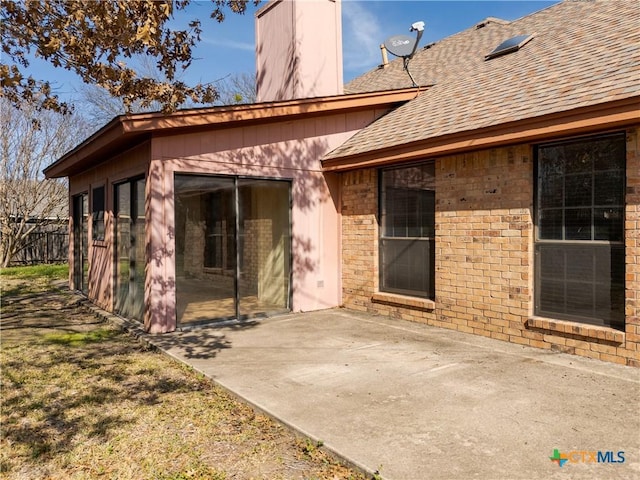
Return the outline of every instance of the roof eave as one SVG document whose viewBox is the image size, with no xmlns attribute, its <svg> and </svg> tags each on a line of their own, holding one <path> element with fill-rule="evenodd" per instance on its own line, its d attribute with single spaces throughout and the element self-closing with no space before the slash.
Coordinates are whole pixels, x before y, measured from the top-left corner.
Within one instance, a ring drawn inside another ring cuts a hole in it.
<svg viewBox="0 0 640 480">
<path fill-rule="evenodd" d="M 54 162 L 43 170 L 44 175 L 48 178 L 58 178 L 66 176 L 69 169 L 83 158 L 94 154 L 123 135 L 124 134 L 123 123 L 125 116 L 117 116 L 81 143 Z"/>
<path fill-rule="evenodd" d="M 385 147 L 354 154 L 325 158 L 322 162 L 324 171 L 344 171 L 389 165 L 401 162 L 424 159 L 516 144 L 545 141 L 568 136 L 592 133 L 598 131 L 628 126 L 640 123 L 640 96 L 635 96 L 626 99 L 574 109 L 468 131 L 459 132 L 395 146 Z"/>
<path fill-rule="evenodd" d="M 89 157 L 94 157 L 117 143 L 130 142 L 140 138 L 146 139 L 152 135 L 162 135 L 207 129 L 231 128 L 241 125 L 282 121 L 288 118 L 326 115 L 340 111 L 351 111 L 402 104 L 416 97 L 425 88 L 408 88 L 394 90 L 286 101 L 223 107 L 215 107 L 181 110 L 170 114 L 156 113 L 144 113 L 118 116 L 90 137 L 45 169 L 44 173 L 48 178 L 63 177 L 74 170 L 74 165 L 86 162 Z"/>
<path fill-rule="evenodd" d="M 232 127 L 238 124 L 263 123 L 278 121 L 295 116 L 311 116 L 321 114 L 330 114 L 337 111 L 363 109 L 381 105 L 404 103 L 416 97 L 425 88 L 408 88 L 404 89 L 324 97 L 226 107 L 218 107 L 183 110 L 167 115 L 159 113 L 131 115 L 126 130 L 139 132 L 146 131 L 154 132 L 177 129 L 220 126 L 225 128 Z"/>
</svg>

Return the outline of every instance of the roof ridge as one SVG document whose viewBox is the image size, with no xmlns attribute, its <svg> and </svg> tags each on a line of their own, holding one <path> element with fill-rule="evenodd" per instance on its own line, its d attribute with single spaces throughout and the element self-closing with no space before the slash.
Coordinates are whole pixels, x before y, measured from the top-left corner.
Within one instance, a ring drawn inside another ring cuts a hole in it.
<svg viewBox="0 0 640 480">
<path fill-rule="evenodd" d="M 475 25 L 475 29 L 483 28 L 487 25 L 492 23 L 496 23 L 501 25 L 505 25 L 511 23 L 510 21 L 502 19 L 497 17 L 489 16 L 479 22 Z"/>
<path fill-rule="evenodd" d="M 637 60 L 640 56 L 637 25 L 640 14 L 636 0 L 602 1 L 563 0 L 505 24 L 496 22 L 478 30 L 472 27 L 445 38 L 429 48 L 417 51 L 410 67 L 419 85 L 428 80 L 433 86 L 413 100 L 384 116 L 354 136 L 333 153 L 334 157 L 377 151 L 384 147 L 395 146 L 532 118 L 625 101 L 640 96 L 640 86 L 637 81 Z M 374 90 L 409 85 L 408 77 L 399 62 L 391 62 L 388 68 L 368 72 L 346 84 L 345 91 Z M 534 41 L 511 55 L 486 63 L 486 54 L 506 40 L 517 39 L 524 34 L 536 34 Z M 406 118 L 418 118 L 424 120 L 407 124 Z"/>
<path fill-rule="evenodd" d="M 442 42 L 451 38 L 459 36 L 466 33 L 470 33 L 491 24 L 501 25 L 512 25 L 525 19 L 532 16 L 537 15 L 549 9 L 556 8 L 565 3 L 578 3 L 586 1 L 584 0 L 559 0 L 557 2 L 535 11 L 529 13 L 513 20 L 505 20 L 498 17 L 489 16 L 477 23 L 467 28 L 446 36 L 440 39 L 434 41 L 419 50 L 423 50 L 434 45 Z"/>
<path fill-rule="evenodd" d="M 467 35 L 473 35 L 475 31 L 490 25 L 494 25 L 497 27 L 509 27 L 522 20 L 538 14 L 552 8 L 556 8 L 565 3 L 575 3 L 584 2 L 584 0 L 559 0 L 553 4 L 540 9 L 510 21 L 499 18 L 500 17 L 489 16 L 479 22 L 472 25 L 467 28 L 435 40 L 426 44 L 416 50 L 416 58 L 421 58 L 425 51 L 432 49 L 434 47 L 439 47 L 452 41 L 456 41 L 461 37 Z M 345 91 L 351 92 L 350 86 L 354 84 L 377 71 L 385 70 L 382 65 L 379 65 L 359 75 L 345 84 Z M 386 66 L 394 64 L 402 64 L 402 58 L 395 58 L 390 60 Z M 358 87 L 353 91 L 360 91 Z"/>
</svg>

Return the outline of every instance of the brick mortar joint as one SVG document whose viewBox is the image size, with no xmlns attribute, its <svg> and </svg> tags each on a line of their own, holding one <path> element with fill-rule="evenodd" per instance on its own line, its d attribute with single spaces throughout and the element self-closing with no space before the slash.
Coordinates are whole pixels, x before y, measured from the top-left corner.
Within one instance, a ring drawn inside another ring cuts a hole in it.
<svg viewBox="0 0 640 480">
<path fill-rule="evenodd" d="M 578 324 L 572 322 L 534 317 L 528 319 L 526 323 L 527 329 L 540 332 L 544 334 L 554 335 L 567 338 L 579 339 L 614 346 L 622 346 L 625 344 L 626 336 L 624 332 L 609 328 Z M 598 333 L 605 334 L 606 338 L 598 337 Z M 571 326 L 571 331 L 565 331 L 566 326 Z M 576 325 L 580 331 L 575 331 Z"/>
</svg>

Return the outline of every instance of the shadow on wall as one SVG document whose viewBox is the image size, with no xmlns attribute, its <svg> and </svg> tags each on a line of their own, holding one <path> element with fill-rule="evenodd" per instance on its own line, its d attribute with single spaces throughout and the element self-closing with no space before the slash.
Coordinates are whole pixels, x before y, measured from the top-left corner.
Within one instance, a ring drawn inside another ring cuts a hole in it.
<svg viewBox="0 0 640 480">
<path fill-rule="evenodd" d="M 176 282 L 174 275 L 167 278 L 163 275 L 165 263 L 173 260 L 174 252 L 175 228 L 171 225 L 163 225 L 163 221 L 157 220 L 164 218 L 164 211 L 153 211 L 153 205 L 161 205 L 163 210 L 172 209 L 174 204 L 173 193 L 165 194 L 163 188 L 161 192 L 153 186 L 164 184 L 164 177 L 159 165 L 157 163 L 150 166 L 146 186 L 147 190 L 146 194 L 148 198 L 145 204 L 145 218 L 153 220 L 146 223 L 146 259 L 145 276 L 148 280 L 145 284 L 145 310 L 150 314 L 145 316 L 145 328 L 150 329 L 152 325 L 156 327 L 158 331 L 169 331 L 174 329 L 169 325 L 166 313 L 167 307 L 167 298 L 170 294 L 175 297 Z M 155 242 L 151 245 L 150 238 L 158 239 L 162 238 L 166 239 L 161 243 Z M 150 274 L 149 271 L 160 272 L 155 274 Z"/>
<path fill-rule="evenodd" d="M 302 63 L 301 59 L 302 41 L 298 38 L 295 42 L 288 38 L 286 44 L 286 51 L 281 52 L 278 57 L 287 59 L 280 72 L 269 71 L 267 67 L 258 69 L 256 76 L 256 90 L 261 101 L 272 101 L 287 100 L 316 97 L 318 89 L 321 84 L 321 77 L 327 63 L 325 58 L 321 66 L 315 64 L 313 68 L 315 72 L 313 81 L 310 85 L 302 82 Z M 266 58 L 265 63 L 269 62 L 269 58 L 264 56 L 264 43 L 258 42 L 256 53 L 256 58 L 261 59 Z M 267 83 L 269 80 L 278 81 L 279 85 L 275 89 Z M 302 14 L 298 14 L 296 24 L 298 28 L 305 22 L 301 22 Z M 264 91 L 271 92 L 266 99 L 259 93 Z M 318 45 L 317 49 L 323 49 L 324 45 Z M 273 49 L 272 44 L 266 49 Z M 338 94 L 343 92 L 334 92 Z"/>
<path fill-rule="evenodd" d="M 95 296 L 98 300 L 97 304 L 101 307 L 110 310 L 112 307 L 112 292 L 114 287 L 113 280 L 112 263 L 108 260 L 111 253 L 111 248 L 107 246 L 106 241 L 112 241 L 106 238 L 104 244 L 96 245 L 96 241 L 89 239 L 92 244 L 92 248 L 93 252 L 90 256 L 91 261 L 89 279 L 89 291 L 91 296 L 95 295 L 91 292 L 96 292 Z M 112 224 L 108 221 L 106 231 L 111 232 Z M 113 214 L 108 214 L 110 219 Z"/>
<path fill-rule="evenodd" d="M 278 88 L 275 99 L 289 99 L 292 93 L 298 92 L 300 87 L 300 81 L 298 76 L 293 72 L 297 72 L 300 63 L 300 59 L 297 53 L 298 46 L 294 42 L 290 42 L 284 58 L 288 59 L 284 70 L 279 78 L 282 80 L 282 83 Z M 261 69 L 256 76 L 256 88 L 258 93 L 266 87 L 265 82 L 267 78 L 274 78 L 274 76 L 265 69 Z M 262 45 L 259 45 L 256 54 L 256 58 L 261 58 L 263 51 Z"/>
<path fill-rule="evenodd" d="M 343 131 L 345 126 L 333 125 L 322 122 L 322 126 L 309 133 L 309 139 L 298 139 L 292 125 L 280 129 L 276 139 L 270 130 L 269 144 L 259 144 L 259 138 L 243 139 L 243 146 L 222 151 L 186 151 L 189 156 L 169 159 L 177 164 L 167 170 L 158 162 L 153 163 L 149 172 L 150 186 L 166 185 L 173 182 L 172 178 L 165 178 L 164 174 L 173 176 L 174 171 L 204 175 L 239 175 L 246 177 L 285 179 L 291 180 L 291 195 L 293 211 L 293 229 L 291 237 L 291 245 L 293 262 L 291 266 L 295 285 L 318 270 L 320 263 L 318 243 L 314 238 L 327 226 L 314 224 L 321 221 L 320 207 L 331 200 L 333 209 L 337 208 L 337 189 L 329 187 L 327 179 L 321 170 L 319 158 L 329 149 L 328 141 L 322 137 L 325 131 Z M 175 275 L 165 276 L 164 271 L 169 262 L 173 262 L 176 252 L 176 235 L 175 226 L 153 220 L 148 227 L 152 229 L 152 238 L 164 240 L 154 244 L 147 254 L 152 267 L 148 286 L 154 293 L 155 301 L 147 306 L 154 325 L 167 323 L 166 313 L 173 300 L 170 296 L 175 294 L 176 282 Z M 162 218 L 171 219 L 164 213 L 174 211 L 175 201 L 173 188 L 162 189 L 152 188 L 148 193 L 151 199 L 146 208 L 163 207 L 163 212 L 147 211 L 147 218 L 157 219 Z M 301 228 L 307 216 L 318 216 L 307 227 Z M 316 126 L 312 121 L 309 126 Z"/>
</svg>

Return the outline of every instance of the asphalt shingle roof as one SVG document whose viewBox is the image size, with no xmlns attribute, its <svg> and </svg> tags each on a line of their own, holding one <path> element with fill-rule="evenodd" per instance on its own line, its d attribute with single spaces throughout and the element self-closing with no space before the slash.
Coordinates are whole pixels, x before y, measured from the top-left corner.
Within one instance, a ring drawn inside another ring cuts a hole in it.
<svg viewBox="0 0 640 480">
<path fill-rule="evenodd" d="M 431 85 L 415 99 L 396 109 L 361 131 L 341 146 L 326 155 L 324 159 L 334 159 L 442 136 L 607 102 L 640 96 L 640 2 L 633 0 L 576 1 L 567 0 L 512 22 L 486 18 L 481 28 L 475 26 L 418 51 L 410 62 L 409 69 L 419 85 Z M 412 82 L 402 68 L 402 59 L 397 59 L 384 68 L 375 69 L 351 81 L 345 88 L 345 93 L 352 93 L 410 87 Z M 535 34 L 534 38 L 518 51 L 488 60 L 484 57 L 504 40 L 520 34 Z"/>
</svg>

